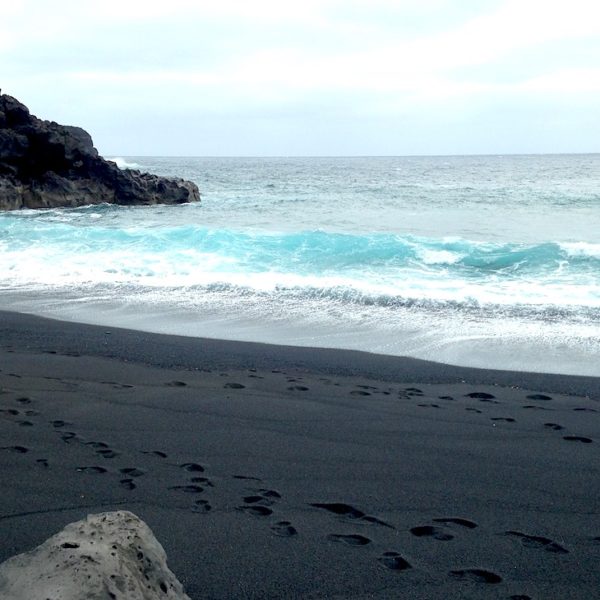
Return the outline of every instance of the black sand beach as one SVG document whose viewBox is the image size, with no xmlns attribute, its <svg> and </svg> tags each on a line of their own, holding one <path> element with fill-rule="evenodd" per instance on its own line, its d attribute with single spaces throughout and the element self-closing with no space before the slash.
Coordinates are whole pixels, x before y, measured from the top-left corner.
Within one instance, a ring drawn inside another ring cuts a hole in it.
<svg viewBox="0 0 600 600">
<path fill-rule="evenodd" d="M 479 370 L 360 352 L 274 346 L 178 337 L 60 322 L 0 311 L 0 561 L 34 547 L 66 525 L 90 513 L 128 508 L 147 522 L 167 552 L 169 564 L 192 598 L 446 598 L 579 599 L 600 598 L 600 378 Z"/>
</svg>

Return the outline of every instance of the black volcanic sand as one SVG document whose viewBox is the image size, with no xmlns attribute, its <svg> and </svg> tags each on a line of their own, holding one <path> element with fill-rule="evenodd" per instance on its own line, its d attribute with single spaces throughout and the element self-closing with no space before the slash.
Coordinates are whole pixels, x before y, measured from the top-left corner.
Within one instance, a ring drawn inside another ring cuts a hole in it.
<svg viewBox="0 0 600 600">
<path fill-rule="evenodd" d="M 600 379 L 467 369 L 415 360 L 354 352 L 285 347 L 176 337 L 59 322 L 0 311 L 0 561 L 34 547 L 67 524 L 94 512 L 128 508 L 147 522 L 165 548 L 172 568 L 192 598 L 405 598 L 415 599 L 482 598 L 588 599 L 600 597 Z"/>
</svg>

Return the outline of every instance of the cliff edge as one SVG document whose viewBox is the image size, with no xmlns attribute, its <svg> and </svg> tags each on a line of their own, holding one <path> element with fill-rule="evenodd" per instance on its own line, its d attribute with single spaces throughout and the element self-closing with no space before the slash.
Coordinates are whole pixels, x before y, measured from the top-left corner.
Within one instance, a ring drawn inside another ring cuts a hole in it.
<svg viewBox="0 0 600 600">
<path fill-rule="evenodd" d="M 162 177 L 133 170 L 122 170 L 114 163 L 100 157 L 89 134 L 79 127 L 66 126 L 50 121 L 41 120 L 31 114 L 26 106 L 11 96 L 0 94 L 0 210 L 12 210 L 26 208 L 74 207 L 91 204 L 109 203 L 123 205 L 179 204 L 201 200 L 198 188 L 194 183 L 180 179 Z"/>
</svg>

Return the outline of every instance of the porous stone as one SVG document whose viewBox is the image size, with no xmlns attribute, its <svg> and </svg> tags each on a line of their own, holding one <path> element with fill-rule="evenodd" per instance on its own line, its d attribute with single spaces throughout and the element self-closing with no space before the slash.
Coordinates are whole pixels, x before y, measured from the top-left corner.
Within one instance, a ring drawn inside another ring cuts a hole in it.
<svg viewBox="0 0 600 600">
<path fill-rule="evenodd" d="M 0 565 L 0 597 L 4 600 L 117 600 L 189 600 L 181 584 L 167 566 L 166 554 L 148 526 L 133 513 L 126 511 L 118 511 L 90 515 L 85 519 L 67 525 L 64 529 L 30 552 L 15 556 Z"/>
<path fill-rule="evenodd" d="M 11 96 L 4 94 L 0 96 L 0 209 L 73 207 L 90 204 L 111 203 L 122 205 L 179 204 L 201 200 L 198 188 L 194 183 L 182 179 L 161 177 L 134 170 L 121 170 L 114 162 L 108 161 L 99 156 L 91 137 L 84 129 L 39 119 L 31 114 L 26 106 Z"/>
</svg>

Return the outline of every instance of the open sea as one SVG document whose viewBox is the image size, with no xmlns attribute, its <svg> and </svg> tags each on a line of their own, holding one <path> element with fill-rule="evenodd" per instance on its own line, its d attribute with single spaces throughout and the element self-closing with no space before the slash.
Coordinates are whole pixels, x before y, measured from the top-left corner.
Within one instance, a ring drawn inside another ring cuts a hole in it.
<svg viewBox="0 0 600 600">
<path fill-rule="evenodd" d="M 202 195 L 201 204 L 128 208 L 104 205 L 76 209 L 30 210 L 0 214 L 0 308 L 84 322 L 177 334 L 300 345 L 348 348 L 429 359 L 460 365 L 600 376 L 600 154 L 584 155 L 332 158 L 203 158 L 113 157 L 120 166 L 196 181 Z"/>
</svg>

